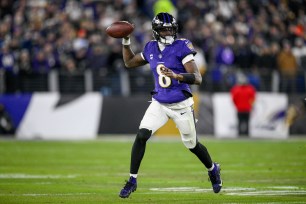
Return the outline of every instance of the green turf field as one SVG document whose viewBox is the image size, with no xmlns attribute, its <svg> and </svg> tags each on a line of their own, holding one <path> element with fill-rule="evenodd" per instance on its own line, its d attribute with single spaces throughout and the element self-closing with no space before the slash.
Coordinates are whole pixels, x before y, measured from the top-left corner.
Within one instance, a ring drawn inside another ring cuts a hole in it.
<svg viewBox="0 0 306 204">
<path fill-rule="evenodd" d="M 202 138 L 201 140 L 208 148 L 213 158 L 221 164 L 221 173 L 224 184 L 221 193 L 213 194 L 207 174 L 204 168 L 194 155 L 187 150 L 179 140 L 153 140 L 148 143 L 146 153 L 140 171 L 138 182 L 138 189 L 127 199 L 118 198 L 118 194 L 128 176 L 132 140 L 106 140 L 66 142 L 46 141 L 32 141 L 0 140 L 0 203 L 130 203 L 138 203 L 142 204 L 151 203 L 249 203 L 306 203 L 306 139 L 274 140 L 215 140 Z"/>
</svg>

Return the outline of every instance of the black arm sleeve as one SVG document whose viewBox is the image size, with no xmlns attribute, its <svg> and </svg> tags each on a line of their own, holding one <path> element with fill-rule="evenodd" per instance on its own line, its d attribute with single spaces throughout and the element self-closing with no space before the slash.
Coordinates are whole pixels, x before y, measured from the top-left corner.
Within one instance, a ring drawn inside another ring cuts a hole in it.
<svg viewBox="0 0 306 204">
<path fill-rule="evenodd" d="M 194 84 L 195 82 L 195 75 L 192 73 L 185 73 L 181 74 L 183 76 L 183 80 L 181 82 L 189 84 Z"/>
</svg>

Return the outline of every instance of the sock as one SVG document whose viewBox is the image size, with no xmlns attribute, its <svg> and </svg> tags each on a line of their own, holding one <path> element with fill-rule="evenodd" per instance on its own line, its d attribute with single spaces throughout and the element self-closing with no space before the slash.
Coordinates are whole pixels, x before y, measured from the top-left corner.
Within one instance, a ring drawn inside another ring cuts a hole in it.
<svg viewBox="0 0 306 204">
<path fill-rule="evenodd" d="M 137 178 L 137 174 L 130 174 L 130 177 Z"/>
<path fill-rule="evenodd" d="M 208 168 L 208 171 L 212 171 L 213 170 L 215 165 L 213 164 L 215 163 L 213 163 L 211 168 Z"/>
<path fill-rule="evenodd" d="M 198 142 L 196 146 L 192 149 L 189 149 L 191 152 L 195 154 L 204 165 L 207 169 L 208 169 L 212 168 L 213 164 L 210 156 L 208 152 L 207 148 L 200 143 Z"/>
<path fill-rule="evenodd" d="M 131 159 L 130 169 L 130 173 L 135 175 L 135 174 L 137 175 L 141 162 L 145 152 L 146 146 L 146 142 L 144 142 L 136 138 L 135 142 L 134 143 L 132 148 Z"/>
<path fill-rule="evenodd" d="M 131 174 L 135 174 L 137 175 L 142 159 L 145 153 L 146 145 L 147 140 L 149 139 L 152 133 L 152 130 L 144 129 L 140 129 L 136 137 L 132 148 L 131 157 L 130 172 Z"/>
</svg>

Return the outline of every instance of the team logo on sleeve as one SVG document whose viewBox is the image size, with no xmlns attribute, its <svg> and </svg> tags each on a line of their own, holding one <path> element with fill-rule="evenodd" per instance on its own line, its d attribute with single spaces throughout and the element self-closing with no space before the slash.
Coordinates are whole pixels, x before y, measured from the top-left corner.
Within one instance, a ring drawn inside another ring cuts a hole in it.
<svg viewBox="0 0 306 204">
<path fill-rule="evenodd" d="M 187 46 L 191 51 L 194 51 L 194 48 L 191 42 L 189 42 L 188 41 Z"/>
</svg>

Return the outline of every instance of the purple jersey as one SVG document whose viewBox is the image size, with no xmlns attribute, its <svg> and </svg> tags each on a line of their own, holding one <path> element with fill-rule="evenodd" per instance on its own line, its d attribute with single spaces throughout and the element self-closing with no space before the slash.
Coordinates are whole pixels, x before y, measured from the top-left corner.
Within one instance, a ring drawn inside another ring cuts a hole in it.
<svg viewBox="0 0 306 204">
<path fill-rule="evenodd" d="M 182 62 L 182 61 L 187 55 L 191 54 L 195 55 L 196 53 L 191 42 L 186 39 L 176 39 L 171 45 L 167 45 L 163 51 L 159 51 L 158 42 L 155 40 L 151 41 L 147 43 L 142 53 L 145 59 L 149 64 L 154 76 L 155 82 L 155 88 L 153 92 L 153 98 L 162 103 L 176 103 L 184 100 L 188 98 L 184 92 L 192 93 L 188 84 L 179 82 L 178 80 L 172 79 L 166 76 L 161 74 L 160 65 L 164 65 L 166 67 L 170 69 L 175 73 L 187 73 Z"/>
</svg>

